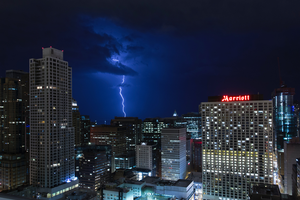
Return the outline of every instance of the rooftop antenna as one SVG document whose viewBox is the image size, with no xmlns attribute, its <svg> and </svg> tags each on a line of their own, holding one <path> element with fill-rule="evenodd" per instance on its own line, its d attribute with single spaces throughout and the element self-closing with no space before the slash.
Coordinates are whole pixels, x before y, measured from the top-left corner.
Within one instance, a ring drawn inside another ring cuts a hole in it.
<svg viewBox="0 0 300 200">
<path fill-rule="evenodd" d="M 280 82 L 280 86 L 284 85 L 283 84 L 282 78 L 281 77 L 280 66 L 279 57 L 277 57 L 278 63 L 279 76 Z"/>
</svg>

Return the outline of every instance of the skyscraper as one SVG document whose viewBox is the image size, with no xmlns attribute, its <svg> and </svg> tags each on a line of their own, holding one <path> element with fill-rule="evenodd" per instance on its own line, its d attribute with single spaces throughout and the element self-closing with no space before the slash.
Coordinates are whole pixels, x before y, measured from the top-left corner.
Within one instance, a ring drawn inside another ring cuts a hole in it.
<svg viewBox="0 0 300 200">
<path fill-rule="evenodd" d="M 39 188 L 39 192 L 47 193 L 47 197 L 53 197 L 61 194 L 75 187 L 78 187 L 78 181 L 75 176 L 74 128 L 72 126 L 72 69 L 68 66 L 68 62 L 63 60 L 63 51 L 58 50 L 51 47 L 43 49 L 43 57 L 39 59 L 29 59 L 30 83 L 30 132 L 31 136 L 30 141 L 30 182 Z"/>
<path fill-rule="evenodd" d="M 0 170 L 0 191 L 14 189 L 26 183 L 28 162 L 26 158 L 27 154 L 25 153 L 26 121 L 28 117 L 28 108 L 29 104 L 28 99 L 28 94 L 29 90 L 28 83 L 28 73 L 16 70 L 6 70 L 6 78 L 0 78 L 0 117 L 1 115 L 0 124 Z"/>
<path fill-rule="evenodd" d="M 169 180 L 173 180 L 177 181 L 179 179 L 184 179 L 186 174 L 186 169 L 187 165 L 186 158 L 186 128 L 165 128 L 167 129 L 162 129 L 161 136 L 161 150 L 162 148 L 161 157 L 161 163 L 162 179 Z"/>
<path fill-rule="evenodd" d="M 272 121 L 273 107 L 272 101 L 263 99 L 262 95 L 244 95 L 240 96 L 225 96 L 209 97 L 209 102 L 202 102 L 200 106 L 200 110 L 202 114 L 202 121 L 203 159 L 202 163 L 203 193 L 203 198 L 212 199 L 246 199 L 249 189 L 251 183 L 260 183 L 273 184 L 273 150 L 274 150 Z"/>
<path fill-rule="evenodd" d="M 76 100 L 74 99 L 72 99 L 72 124 L 74 128 L 75 140 L 75 145 L 78 146 L 82 145 L 83 141 L 82 142 L 81 129 L 81 116 L 79 111 L 79 107 Z"/>
<path fill-rule="evenodd" d="M 296 120 L 294 116 L 294 106 L 293 97 L 295 94 L 295 90 L 294 88 L 290 88 L 285 85 L 283 85 L 279 88 L 275 89 L 272 95 L 273 96 L 274 118 L 275 134 L 277 142 L 277 150 L 283 150 L 284 148 L 284 141 L 288 141 L 294 137 L 298 136 L 297 135 Z"/>
<path fill-rule="evenodd" d="M 295 89 L 287 87 L 286 85 L 282 84 L 280 88 L 275 89 L 272 95 L 273 97 L 273 110 L 274 114 L 273 118 L 275 134 L 274 136 L 275 142 L 277 149 L 277 158 L 279 174 L 284 176 L 284 141 L 288 141 L 292 138 L 297 136 L 297 118 L 294 116 L 295 112 L 293 98 L 295 94 Z"/>
</svg>

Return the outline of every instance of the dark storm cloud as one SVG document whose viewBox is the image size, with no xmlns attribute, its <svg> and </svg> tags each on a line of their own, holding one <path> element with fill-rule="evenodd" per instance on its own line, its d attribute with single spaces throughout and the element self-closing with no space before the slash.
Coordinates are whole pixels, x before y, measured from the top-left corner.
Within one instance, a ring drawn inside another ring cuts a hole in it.
<svg viewBox="0 0 300 200">
<path fill-rule="evenodd" d="M 107 61 L 111 56 L 120 54 L 120 51 L 126 50 L 116 37 L 105 33 L 95 33 L 90 23 L 91 18 L 80 13 L 76 13 L 76 9 L 72 8 L 72 4 L 59 4 L 55 5 L 55 0 L 51 3 L 47 2 L 42 3 L 34 0 L 35 4 L 24 3 L 21 1 L 13 1 L 10 3 L 3 3 L 0 7 L 0 27 L 1 25 L 0 40 L 1 48 L 6 50 L 1 52 L 1 57 L 0 62 L 1 70 L 18 66 L 18 68 L 27 71 L 28 66 L 20 63 L 28 63 L 28 59 L 32 57 L 38 58 L 41 57 L 41 48 L 52 46 L 56 48 L 65 50 L 65 55 L 66 59 L 71 60 L 70 65 L 79 71 L 95 71 L 120 75 L 127 75 L 132 76 L 137 75 L 137 72 L 123 64 L 119 66 L 114 65 Z M 10 52 L 23 52 L 18 55 L 19 60 L 14 59 L 16 55 Z"/>
<path fill-rule="evenodd" d="M 128 45 L 126 48 L 127 51 L 140 51 L 144 50 L 144 47 L 140 46 L 136 46 Z"/>
<path fill-rule="evenodd" d="M 228 0 L 224 1 L 220 0 L 213 1 L 209 0 L 189 0 L 191 1 L 173 0 L 155 1 L 151 0 L 139 1 L 140 0 L 112 1 L 102 1 L 86 3 L 84 7 L 86 13 L 93 13 L 93 17 L 107 17 L 122 25 L 141 30 L 156 30 L 164 32 L 175 32 L 184 33 L 205 30 L 251 30 L 255 29 L 264 30 L 280 30 L 284 28 L 292 27 L 299 24 L 300 14 L 299 13 L 300 2 L 295 0 L 287 1 L 275 0 L 271 1 L 250 0 L 252 1 Z"/>
</svg>

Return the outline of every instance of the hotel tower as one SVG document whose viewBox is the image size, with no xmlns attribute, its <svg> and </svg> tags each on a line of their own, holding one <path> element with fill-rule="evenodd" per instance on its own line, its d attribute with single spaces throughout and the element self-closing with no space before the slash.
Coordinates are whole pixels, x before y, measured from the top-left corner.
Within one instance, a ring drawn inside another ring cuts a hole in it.
<svg viewBox="0 0 300 200">
<path fill-rule="evenodd" d="M 272 120 L 273 108 L 272 100 L 263 100 L 262 95 L 243 95 L 241 96 L 223 96 L 209 97 L 207 102 L 200 103 L 199 110 L 202 116 L 202 120 L 203 160 L 202 164 L 203 170 L 203 199 L 247 199 L 250 183 L 264 183 L 273 184 L 273 152 L 274 148 Z"/>
</svg>

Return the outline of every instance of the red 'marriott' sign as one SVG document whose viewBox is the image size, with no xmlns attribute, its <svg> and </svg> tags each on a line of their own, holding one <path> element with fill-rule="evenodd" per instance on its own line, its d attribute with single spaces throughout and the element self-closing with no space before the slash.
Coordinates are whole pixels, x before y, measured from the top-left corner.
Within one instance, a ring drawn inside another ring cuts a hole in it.
<svg viewBox="0 0 300 200">
<path fill-rule="evenodd" d="M 227 95 L 223 96 L 222 102 L 237 101 L 249 101 L 250 99 L 250 95 L 244 95 L 240 96 L 242 95 L 236 96 L 230 96 Z"/>
</svg>

